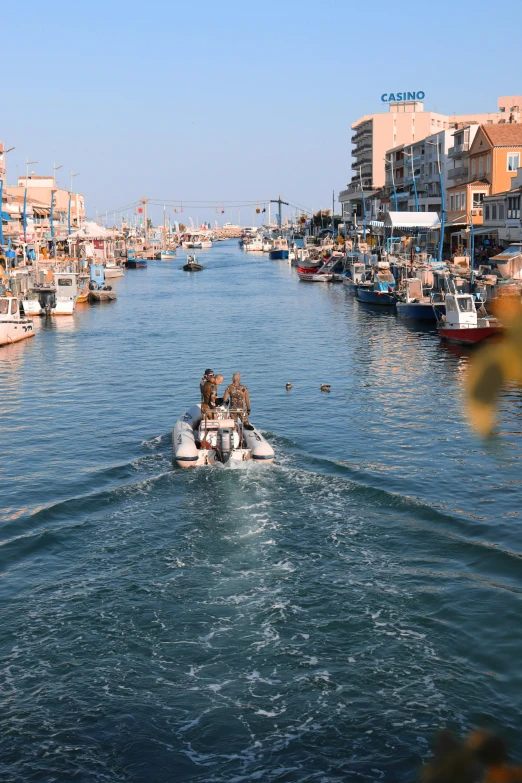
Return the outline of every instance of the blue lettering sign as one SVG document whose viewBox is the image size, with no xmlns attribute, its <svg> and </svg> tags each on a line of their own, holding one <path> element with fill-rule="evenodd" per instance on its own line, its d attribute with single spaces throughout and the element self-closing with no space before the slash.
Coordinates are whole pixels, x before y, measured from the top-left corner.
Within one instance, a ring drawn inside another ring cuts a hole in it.
<svg viewBox="0 0 522 783">
<path fill-rule="evenodd" d="M 389 93 L 383 93 L 381 96 L 381 102 L 387 102 L 416 101 L 422 101 L 425 97 L 424 91 L 415 92 L 411 92 L 407 92 Z"/>
</svg>

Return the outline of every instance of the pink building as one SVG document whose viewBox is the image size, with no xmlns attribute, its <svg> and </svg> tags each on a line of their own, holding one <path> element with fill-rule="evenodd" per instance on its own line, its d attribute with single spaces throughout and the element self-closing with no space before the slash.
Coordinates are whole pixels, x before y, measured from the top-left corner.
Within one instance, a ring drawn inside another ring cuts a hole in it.
<svg viewBox="0 0 522 783">
<path fill-rule="evenodd" d="M 388 103 L 388 112 L 376 113 L 364 116 L 352 124 L 354 149 L 352 153 L 354 160 L 352 164 L 353 176 L 346 190 L 340 191 L 339 198 L 345 216 L 355 211 L 361 214 L 362 187 L 367 195 L 383 187 L 386 181 L 385 170 L 385 159 L 387 151 L 402 145 L 408 145 L 432 135 L 439 131 L 457 127 L 463 123 L 491 124 L 521 121 L 522 96 L 506 96 L 498 98 L 498 112 L 451 115 L 424 111 L 424 104 L 416 100 Z"/>
</svg>

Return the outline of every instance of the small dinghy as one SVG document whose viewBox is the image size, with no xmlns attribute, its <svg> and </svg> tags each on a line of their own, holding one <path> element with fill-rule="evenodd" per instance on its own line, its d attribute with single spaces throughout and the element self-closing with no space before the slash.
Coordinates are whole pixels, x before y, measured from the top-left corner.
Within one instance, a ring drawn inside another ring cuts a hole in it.
<svg viewBox="0 0 522 783">
<path fill-rule="evenodd" d="M 183 267 L 183 271 L 198 271 L 203 270 L 203 266 L 198 263 L 195 255 L 189 255 L 187 258 L 187 263 Z"/>
<path fill-rule="evenodd" d="M 218 462 L 225 463 L 230 460 L 239 461 L 254 461 L 266 464 L 274 462 L 275 456 L 274 451 L 254 425 L 243 423 L 240 415 L 223 406 L 215 409 L 216 418 L 211 420 L 203 418 L 200 404 L 190 407 L 176 422 L 173 432 L 173 456 L 178 465 L 184 468 L 214 464 Z"/>
</svg>

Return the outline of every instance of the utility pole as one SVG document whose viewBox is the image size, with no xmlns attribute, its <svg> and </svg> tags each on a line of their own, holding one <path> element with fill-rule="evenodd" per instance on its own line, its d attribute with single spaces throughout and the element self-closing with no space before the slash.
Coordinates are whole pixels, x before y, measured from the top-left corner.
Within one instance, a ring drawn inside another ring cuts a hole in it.
<svg viewBox="0 0 522 783">
<path fill-rule="evenodd" d="M 290 205 L 286 202 L 282 201 L 280 196 L 279 194 L 278 199 L 275 199 L 269 201 L 272 203 L 277 203 L 279 208 L 278 215 L 278 222 L 279 232 L 281 235 L 282 227 L 282 220 L 281 205 Z"/>
<path fill-rule="evenodd" d="M 144 224 L 144 229 L 145 233 L 144 235 L 145 239 L 145 243 L 147 243 L 148 239 L 148 232 L 147 209 L 147 204 L 148 200 L 145 196 L 141 198 L 141 202 L 143 206 Z"/>
</svg>

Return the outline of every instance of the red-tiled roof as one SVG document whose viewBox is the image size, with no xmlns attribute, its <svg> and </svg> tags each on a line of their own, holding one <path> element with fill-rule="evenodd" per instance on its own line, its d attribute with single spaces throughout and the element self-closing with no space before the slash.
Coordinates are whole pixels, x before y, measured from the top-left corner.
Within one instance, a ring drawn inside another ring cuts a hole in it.
<svg viewBox="0 0 522 783">
<path fill-rule="evenodd" d="M 492 146 L 496 147 L 501 146 L 522 146 L 522 123 L 508 123 L 504 124 L 494 124 L 482 125 L 482 129 L 487 138 Z"/>
</svg>

